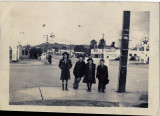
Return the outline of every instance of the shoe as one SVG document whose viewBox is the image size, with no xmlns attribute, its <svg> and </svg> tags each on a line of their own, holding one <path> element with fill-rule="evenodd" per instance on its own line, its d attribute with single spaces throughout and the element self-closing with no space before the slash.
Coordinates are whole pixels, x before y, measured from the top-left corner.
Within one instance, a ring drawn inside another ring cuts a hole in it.
<svg viewBox="0 0 160 116">
<path fill-rule="evenodd" d="M 101 91 L 99 88 L 98 92 L 100 93 Z"/>
<path fill-rule="evenodd" d="M 68 85 L 66 83 L 66 87 L 65 90 L 68 91 Z"/>
<path fill-rule="evenodd" d="M 86 90 L 89 92 L 91 92 L 91 89 Z"/>
<path fill-rule="evenodd" d="M 62 84 L 62 89 L 64 92 L 64 84 Z"/>
<path fill-rule="evenodd" d="M 104 89 L 103 91 L 102 89 L 102 93 L 105 93 Z"/>
</svg>

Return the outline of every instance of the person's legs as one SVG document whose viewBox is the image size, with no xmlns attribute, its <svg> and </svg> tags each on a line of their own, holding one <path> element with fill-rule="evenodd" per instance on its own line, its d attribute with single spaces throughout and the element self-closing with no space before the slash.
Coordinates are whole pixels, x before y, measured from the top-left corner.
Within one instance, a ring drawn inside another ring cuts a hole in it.
<svg viewBox="0 0 160 116">
<path fill-rule="evenodd" d="M 66 80 L 66 88 L 65 88 L 68 92 L 68 80 Z"/>
<path fill-rule="evenodd" d="M 76 81 L 77 81 L 76 77 L 75 77 L 73 85 L 73 89 L 76 89 Z"/>
<path fill-rule="evenodd" d="M 89 82 L 88 83 L 87 82 L 88 92 L 90 88 L 89 87 Z"/>
<path fill-rule="evenodd" d="M 77 90 L 79 86 L 79 84 L 80 80 L 81 82 L 81 77 L 78 77 L 77 80 Z"/>
<path fill-rule="evenodd" d="M 62 80 L 62 90 L 64 90 L 64 80 Z"/>
<path fill-rule="evenodd" d="M 90 80 L 89 87 L 90 92 L 91 91 L 92 83 Z"/>
<path fill-rule="evenodd" d="M 102 92 L 105 93 L 105 83 L 102 83 Z"/>
<path fill-rule="evenodd" d="M 100 92 L 101 88 L 101 83 L 99 79 L 98 88 L 98 92 Z"/>
</svg>

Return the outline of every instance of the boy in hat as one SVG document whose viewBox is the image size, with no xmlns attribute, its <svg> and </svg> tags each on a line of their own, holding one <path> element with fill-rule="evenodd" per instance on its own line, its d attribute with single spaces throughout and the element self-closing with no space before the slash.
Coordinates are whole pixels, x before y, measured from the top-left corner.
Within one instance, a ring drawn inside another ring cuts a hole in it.
<svg viewBox="0 0 160 116">
<path fill-rule="evenodd" d="M 95 74 L 96 65 L 93 63 L 93 60 L 90 56 L 87 61 L 89 62 L 85 65 L 85 74 L 83 82 L 88 84 L 87 85 L 88 88 L 87 92 L 91 92 L 92 83 L 93 84 L 95 84 L 96 83 Z"/>
<path fill-rule="evenodd" d="M 64 79 L 66 82 L 65 90 L 69 91 L 68 90 L 68 81 L 70 78 L 70 70 L 72 66 L 72 63 L 70 59 L 69 58 L 69 54 L 66 52 L 65 52 L 61 55 L 63 55 L 63 57 L 60 61 L 59 63 L 59 67 L 61 70 L 61 76 L 60 80 L 62 80 L 62 90 L 64 90 Z"/>
<path fill-rule="evenodd" d="M 98 92 L 101 92 L 102 89 L 102 93 L 105 93 L 104 89 L 105 90 L 106 83 L 107 85 L 109 83 L 108 76 L 108 67 L 105 65 L 104 64 L 105 60 L 103 59 L 101 59 L 100 62 L 100 64 L 97 68 L 97 72 L 96 77 L 97 77 L 99 81 L 98 86 Z"/>
<path fill-rule="evenodd" d="M 83 60 L 83 56 L 81 55 L 79 55 L 78 58 L 79 59 L 76 63 L 74 68 L 73 73 L 75 77 L 74 84 L 73 82 L 73 87 L 74 89 L 78 89 L 79 83 L 80 82 L 82 77 L 84 76 L 85 70 L 85 62 Z"/>
</svg>

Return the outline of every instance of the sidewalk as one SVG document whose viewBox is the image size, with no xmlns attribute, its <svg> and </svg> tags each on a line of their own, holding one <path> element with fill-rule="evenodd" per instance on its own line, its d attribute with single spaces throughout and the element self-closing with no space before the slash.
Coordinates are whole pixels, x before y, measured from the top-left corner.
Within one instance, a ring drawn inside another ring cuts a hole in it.
<svg viewBox="0 0 160 116">
<path fill-rule="evenodd" d="M 10 91 L 10 101 L 10 105 L 37 105 L 62 106 L 91 106 L 110 107 L 148 107 L 148 101 L 147 92 L 143 92 L 123 93 L 118 93 L 115 91 L 107 90 L 106 93 L 98 93 L 97 90 L 92 90 L 92 92 L 86 92 L 86 90 L 74 90 L 71 88 L 69 88 L 69 91 L 62 91 L 60 87 L 59 88 L 55 87 L 38 87 L 36 88 L 30 88 L 18 91 Z"/>
</svg>

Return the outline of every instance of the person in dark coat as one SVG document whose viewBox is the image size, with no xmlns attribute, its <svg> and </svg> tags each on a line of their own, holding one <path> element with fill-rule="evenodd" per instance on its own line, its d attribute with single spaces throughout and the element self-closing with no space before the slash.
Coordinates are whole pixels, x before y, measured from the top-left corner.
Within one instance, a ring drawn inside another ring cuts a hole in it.
<svg viewBox="0 0 160 116">
<path fill-rule="evenodd" d="M 93 63 L 93 60 L 90 56 L 87 61 L 89 62 L 85 65 L 85 74 L 83 82 L 86 83 L 87 83 L 88 90 L 86 91 L 91 92 L 92 83 L 93 84 L 95 84 L 96 83 L 95 74 L 96 65 Z"/>
<path fill-rule="evenodd" d="M 82 77 L 84 76 L 85 70 L 85 62 L 83 61 L 84 57 L 81 55 L 78 56 L 79 61 L 77 61 L 74 68 L 73 73 L 75 77 L 74 84 L 73 82 L 73 87 L 74 89 L 78 89 L 79 83 L 80 82 Z"/>
<path fill-rule="evenodd" d="M 48 57 L 48 61 L 51 65 L 52 63 L 52 57 L 51 53 L 49 53 Z"/>
<path fill-rule="evenodd" d="M 105 60 L 103 59 L 101 59 L 100 62 L 100 64 L 97 68 L 97 72 L 96 77 L 97 77 L 99 81 L 98 86 L 98 92 L 101 92 L 102 89 L 102 93 L 105 93 L 105 88 L 106 84 L 110 83 L 109 82 L 108 77 L 108 67 L 105 65 L 104 64 Z"/>
<path fill-rule="evenodd" d="M 62 80 L 62 90 L 64 90 L 64 80 L 66 80 L 66 83 L 65 90 L 69 91 L 68 90 L 68 81 L 70 78 L 70 70 L 72 66 L 72 63 L 70 59 L 69 58 L 69 54 L 66 52 L 65 52 L 61 55 L 63 55 L 63 57 L 60 61 L 59 63 L 59 67 L 61 70 L 61 75 L 60 80 Z"/>
</svg>

